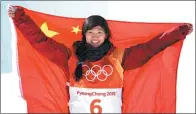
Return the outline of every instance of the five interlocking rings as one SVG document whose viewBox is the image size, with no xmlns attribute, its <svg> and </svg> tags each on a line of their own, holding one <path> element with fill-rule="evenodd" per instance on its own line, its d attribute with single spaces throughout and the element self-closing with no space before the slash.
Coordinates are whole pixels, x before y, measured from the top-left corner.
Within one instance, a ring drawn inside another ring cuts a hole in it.
<svg viewBox="0 0 196 114">
<path fill-rule="evenodd" d="M 88 69 L 85 74 L 83 74 L 86 78 L 88 81 L 94 81 L 96 78 L 101 81 L 105 81 L 106 80 L 108 76 L 112 75 L 113 71 L 113 67 L 110 65 L 105 65 L 101 68 L 99 65 L 95 65 L 92 67 L 90 69 L 88 65 L 84 65 L 81 67 L 87 67 Z M 106 66 L 110 67 L 111 71 L 112 72 L 107 73 L 109 72 L 106 72 L 105 67 L 108 67 Z M 99 77 L 101 74 L 105 75 L 105 78 L 104 79 L 100 79 Z M 91 74 L 95 77 L 91 79 L 88 78 L 88 76 L 89 74 Z M 98 72 L 96 72 L 92 69 L 96 67 L 99 68 Z"/>
</svg>

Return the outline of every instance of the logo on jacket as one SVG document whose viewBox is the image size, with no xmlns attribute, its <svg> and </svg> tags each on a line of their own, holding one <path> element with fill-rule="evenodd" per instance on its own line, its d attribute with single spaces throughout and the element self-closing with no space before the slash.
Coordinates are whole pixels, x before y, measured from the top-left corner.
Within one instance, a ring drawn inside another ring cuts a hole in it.
<svg viewBox="0 0 196 114">
<path fill-rule="evenodd" d="M 101 81 L 105 81 L 111 74 L 112 76 L 113 71 L 113 67 L 110 65 L 105 65 L 102 67 L 101 67 L 98 65 L 94 65 L 90 68 L 88 65 L 84 65 L 82 66 L 84 70 L 85 69 L 86 69 L 86 73 L 83 73 L 83 74 L 86 78 L 88 81 L 94 81 L 96 78 Z M 94 77 L 92 78 L 88 77 L 91 75 L 90 74 Z M 100 78 L 100 76 L 103 77 L 104 75 L 104 78 Z M 98 71 L 95 71 L 95 69 L 98 69 Z M 109 68 L 109 72 L 108 70 Z"/>
</svg>

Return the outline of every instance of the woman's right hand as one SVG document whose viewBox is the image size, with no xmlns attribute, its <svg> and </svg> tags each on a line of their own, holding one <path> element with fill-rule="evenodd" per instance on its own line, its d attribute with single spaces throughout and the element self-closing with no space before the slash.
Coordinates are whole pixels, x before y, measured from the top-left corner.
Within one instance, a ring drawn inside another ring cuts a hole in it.
<svg viewBox="0 0 196 114">
<path fill-rule="evenodd" d="M 12 6 L 10 5 L 8 9 L 8 16 L 12 18 L 14 18 L 16 14 L 17 7 L 16 6 Z"/>
<path fill-rule="evenodd" d="M 16 6 L 14 6 L 10 5 L 8 9 L 8 16 L 12 18 L 15 18 L 16 17 L 16 13 L 21 9 L 23 8 Z"/>
</svg>

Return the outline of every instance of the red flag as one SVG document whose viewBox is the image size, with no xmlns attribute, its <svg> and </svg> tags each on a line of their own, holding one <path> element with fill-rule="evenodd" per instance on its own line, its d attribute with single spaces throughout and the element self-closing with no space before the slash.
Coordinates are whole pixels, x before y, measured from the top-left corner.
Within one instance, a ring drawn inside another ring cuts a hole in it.
<svg viewBox="0 0 196 114">
<path fill-rule="evenodd" d="M 176 112 L 176 85 L 177 69 L 180 53 L 182 46 L 183 41 L 178 41 L 180 42 L 175 43 L 153 57 L 144 65 L 138 68 L 124 72 L 123 111 L 124 112 Z M 17 32 L 18 42 L 18 61 L 20 74 L 22 82 L 22 87 L 25 100 L 26 99 L 28 107 L 28 112 L 68 112 L 68 94 L 66 90 L 66 85 L 68 72 L 66 72 L 60 67 L 55 64 L 44 57 L 33 48 L 22 33 L 16 28 Z M 112 43 L 117 47 L 122 47 L 124 48 L 149 41 L 156 36 L 175 27 L 184 24 L 182 23 L 155 23 L 133 22 L 128 22 L 108 20 L 108 23 L 112 33 L 111 38 Z M 73 18 L 56 16 L 33 11 L 24 8 L 26 14 L 30 16 L 37 26 L 49 37 L 67 46 L 67 47 L 71 47 L 74 41 L 81 39 L 81 28 L 85 18 Z"/>
</svg>

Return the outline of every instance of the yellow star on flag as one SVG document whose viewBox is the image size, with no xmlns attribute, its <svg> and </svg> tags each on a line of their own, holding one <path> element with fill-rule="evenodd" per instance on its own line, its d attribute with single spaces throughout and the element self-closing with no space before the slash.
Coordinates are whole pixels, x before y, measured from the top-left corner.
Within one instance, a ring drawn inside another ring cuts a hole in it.
<svg viewBox="0 0 196 114">
<path fill-rule="evenodd" d="M 43 31 L 45 35 L 51 38 L 56 35 L 59 34 L 61 33 L 59 33 L 48 29 L 48 26 L 46 22 L 45 22 L 40 26 L 42 27 L 40 27 L 42 31 Z"/>
<path fill-rule="evenodd" d="M 79 29 L 79 26 L 75 27 L 72 27 L 73 30 L 70 32 L 75 32 L 73 33 L 78 34 L 79 31 L 83 31 Z"/>
</svg>

